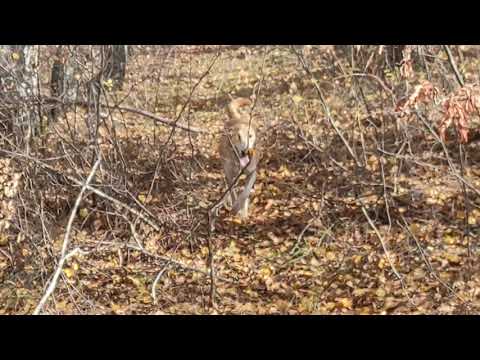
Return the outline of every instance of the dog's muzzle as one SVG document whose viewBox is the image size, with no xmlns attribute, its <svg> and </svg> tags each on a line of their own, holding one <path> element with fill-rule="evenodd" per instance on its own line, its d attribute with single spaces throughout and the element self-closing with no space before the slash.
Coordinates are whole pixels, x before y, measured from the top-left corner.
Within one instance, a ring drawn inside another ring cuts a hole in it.
<svg viewBox="0 0 480 360">
<path fill-rule="evenodd" d="M 239 153 L 240 157 L 239 159 L 240 165 L 242 168 L 247 166 L 250 161 L 250 158 L 254 156 L 254 150 L 252 149 L 248 149 Z"/>
<path fill-rule="evenodd" d="M 248 165 L 250 159 L 249 155 L 247 151 L 244 151 L 240 153 L 240 157 L 239 159 L 240 165 L 242 168 Z"/>
</svg>

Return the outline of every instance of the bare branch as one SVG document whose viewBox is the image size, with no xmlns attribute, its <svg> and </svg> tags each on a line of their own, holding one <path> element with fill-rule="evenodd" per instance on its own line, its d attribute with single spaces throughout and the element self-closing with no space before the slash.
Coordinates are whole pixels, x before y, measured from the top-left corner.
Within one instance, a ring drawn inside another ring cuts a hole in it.
<svg viewBox="0 0 480 360">
<path fill-rule="evenodd" d="M 92 180 L 94 176 L 97 169 L 101 162 L 101 158 L 98 158 L 92 169 L 81 190 L 77 198 L 73 208 L 70 215 L 65 234 L 61 252 L 60 259 L 58 263 L 57 268 L 52 278 L 46 291 L 33 313 L 33 315 L 38 315 L 42 310 L 46 302 L 55 289 L 59 278 L 66 260 L 82 251 L 78 247 L 68 254 L 66 254 L 67 249 L 69 245 L 70 239 L 70 235 L 73 223 L 79 206 L 84 194 L 87 189 L 88 185 Z"/>
<path fill-rule="evenodd" d="M 460 73 L 452 54 L 450 49 L 448 45 L 443 45 L 443 47 L 448 57 L 450 65 L 455 74 L 457 81 L 462 88 L 465 84 L 462 76 Z"/>
</svg>

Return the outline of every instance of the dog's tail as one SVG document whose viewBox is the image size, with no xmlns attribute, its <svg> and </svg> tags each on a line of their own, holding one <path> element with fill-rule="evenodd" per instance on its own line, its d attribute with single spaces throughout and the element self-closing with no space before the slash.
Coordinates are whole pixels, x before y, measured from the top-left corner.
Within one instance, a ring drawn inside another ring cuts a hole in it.
<svg viewBox="0 0 480 360">
<path fill-rule="evenodd" d="M 232 120 L 242 121 L 245 117 L 245 115 L 243 115 L 239 112 L 239 108 L 247 106 L 251 106 L 252 104 L 251 100 L 250 100 L 246 98 L 238 98 L 232 101 L 231 101 L 228 107 L 228 112 Z"/>
</svg>

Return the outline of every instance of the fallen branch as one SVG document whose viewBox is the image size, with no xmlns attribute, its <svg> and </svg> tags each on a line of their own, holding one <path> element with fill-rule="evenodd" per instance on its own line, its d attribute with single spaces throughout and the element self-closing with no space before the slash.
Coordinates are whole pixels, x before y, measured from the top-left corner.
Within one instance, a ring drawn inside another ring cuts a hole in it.
<svg viewBox="0 0 480 360">
<path fill-rule="evenodd" d="M 208 133 L 208 131 L 192 127 L 182 124 L 177 121 L 170 120 L 166 118 L 159 116 L 147 111 L 128 106 L 120 105 L 108 105 L 102 103 L 101 106 L 110 109 L 116 109 L 122 111 L 134 113 L 138 114 L 151 119 L 158 123 L 159 123 L 175 128 L 195 133 Z M 60 103 L 64 105 L 68 105 L 89 106 L 91 103 L 84 101 L 65 101 L 61 99 L 53 97 L 47 97 L 46 100 Z"/>
<path fill-rule="evenodd" d="M 112 106 L 112 107 L 122 111 L 125 111 L 135 113 L 151 119 L 162 124 L 172 127 L 195 133 L 208 133 L 208 131 L 201 129 L 196 128 L 181 124 L 175 121 L 170 120 L 156 115 L 149 112 L 131 107 L 125 106 Z"/>
<path fill-rule="evenodd" d="M 202 274 L 206 276 L 210 276 L 210 272 L 207 270 L 200 269 L 183 264 L 183 263 L 168 257 L 151 253 L 142 247 L 137 245 L 128 244 L 126 247 L 133 250 L 139 251 L 148 256 L 159 260 L 166 263 L 170 266 L 179 268 L 185 270 Z M 221 277 L 218 277 L 218 279 L 228 283 L 235 284 L 235 281 Z"/>
</svg>

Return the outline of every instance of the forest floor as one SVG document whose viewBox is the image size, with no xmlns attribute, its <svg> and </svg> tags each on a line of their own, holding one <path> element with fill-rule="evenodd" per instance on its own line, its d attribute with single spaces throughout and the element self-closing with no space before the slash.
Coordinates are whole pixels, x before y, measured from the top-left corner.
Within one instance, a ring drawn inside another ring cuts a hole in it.
<svg viewBox="0 0 480 360">
<path fill-rule="evenodd" d="M 294 54 L 286 47 L 272 47 L 267 54 L 263 49 L 225 49 L 217 59 L 215 52 L 168 54 L 137 53 L 132 57 L 124 90 L 111 94 L 112 100 L 174 120 L 190 96 L 190 100 L 179 121 L 206 132 L 196 134 L 158 124 L 138 114 L 113 110 L 100 129 L 100 141 L 106 164 L 96 180 L 102 190 L 115 183 L 114 197 L 124 196 L 134 208 L 145 207 L 161 226 L 158 232 L 128 212 L 111 206 L 108 211 L 85 200 L 75 221 L 71 247 L 79 246 L 87 253 L 69 258 L 57 287 L 44 311 L 51 314 L 468 314 L 480 312 L 480 287 L 478 235 L 480 231 L 480 197 L 469 188 L 465 192 L 450 168 L 441 145 L 418 123 L 405 125 L 412 131 L 406 136 L 391 118 L 369 114 L 350 91 L 355 81 L 338 73 L 339 64 L 331 61 L 327 48 L 315 47 L 309 55 L 312 72 L 324 94 L 331 113 L 363 165 L 358 167 L 329 123 L 314 85 Z M 210 239 L 213 245 L 216 280 L 216 307 L 210 307 L 208 208 L 220 198 L 225 188 L 217 147 L 230 96 L 250 96 L 254 88 L 258 93 L 254 115 L 260 124 L 261 160 L 248 220 L 242 221 L 222 209 Z M 7 257 L 0 256 L 0 313 L 30 314 L 38 303 L 59 258 L 69 207 L 47 226 L 51 243 L 43 246 L 26 239 L 15 244 L 22 259 L 22 269 L 13 269 Z M 62 149 L 76 159 L 75 148 L 82 147 L 82 138 L 75 136 L 76 147 L 54 135 L 58 132 L 68 138 L 68 121 L 62 121 L 38 141 L 38 158 L 51 159 Z M 479 147 L 474 142 L 465 146 L 467 157 L 462 176 L 480 190 Z M 45 190 L 45 208 L 54 208 L 57 202 L 73 203 L 80 188 L 64 187 Z M 374 83 L 365 88 L 365 97 L 373 113 L 389 103 Z M 475 82 L 476 54 L 463 60 L 462 69 Z M 458 167 L 459 148 L 452 140 L 447 149 Z M 64 172 L 70 167 L 68 160 L 48 163 Z M 164 258 L 172 259 L 184 265 L 176 266 Z M 124 185 L 109 175 L 117 173 Z M 68 113 L 68 120 L 83 115 Z M 465 197 L 472 205 L 465 211 Z M 79 170 L 86 177 L 89 167 Z M 470 232 L 464 237 L 465 225 Z"/>
</svg>

